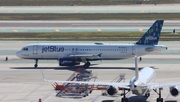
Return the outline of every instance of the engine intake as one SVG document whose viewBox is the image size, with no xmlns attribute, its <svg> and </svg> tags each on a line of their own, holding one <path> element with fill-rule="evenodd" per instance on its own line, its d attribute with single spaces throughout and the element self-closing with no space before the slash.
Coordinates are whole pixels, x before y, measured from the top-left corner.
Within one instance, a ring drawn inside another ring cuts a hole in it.
<svg viewBox="0 0 180 102">
<path fill-rule="evenodd" d="M 170 91 L 171 95 L 175 97 L 179 95 L 180 89 L 178 86 L 174 86 L 176 87 L 170 87 Z"/>
<path fill-rule="evenodd" d="M 111 96 L 116 94 L 117 93 L 117 89 L 116 88 L 112 86 L 108 86 L 107 91 L 108 95 L 112 95 Z"/>
</svg>

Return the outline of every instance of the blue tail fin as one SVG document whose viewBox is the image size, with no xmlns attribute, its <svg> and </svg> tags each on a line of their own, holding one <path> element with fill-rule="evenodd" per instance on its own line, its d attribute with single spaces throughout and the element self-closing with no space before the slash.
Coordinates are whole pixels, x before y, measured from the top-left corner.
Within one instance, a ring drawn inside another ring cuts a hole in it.
<svg viewBox="0 0 180 102">
<path fill-rule="evenodd" d="M 142 37 L 137 43 L 136 41 L 136 44 L 145 45 L 157 45 L 158 43 L 162 28 L 164 20 L 156 20 L 155 22 L 148 30 Z"/>
</svg>

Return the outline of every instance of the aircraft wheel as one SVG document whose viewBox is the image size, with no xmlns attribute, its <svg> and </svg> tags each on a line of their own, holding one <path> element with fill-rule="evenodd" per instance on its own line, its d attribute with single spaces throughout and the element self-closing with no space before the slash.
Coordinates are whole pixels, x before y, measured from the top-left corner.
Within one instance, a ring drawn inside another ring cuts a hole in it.
<svg viewBox="0 0 180 102">
<path fill-rule="evenodd" d="M 155 102 L 163 102 L 163 98 L 157 98 L 157 101 Z"/>
<path fill-rule="evenodd" d="M 149 97 L 150 95 L 150 93 L 146 93 L 145 96 L 145 97 Z"/>
<path fill-rule="evenodd" d="M 124 102 L 124 98 L 123 99 L 122 97 L 121 102 Z"/>
<path fill-rule="evenodd" d="M 87 62 L 87 65 L 90 66 L 92 64 L 89 62 Z"/>
<path fill-rule="evenodd" d="M 84 68 L 89 68 L 90 64 L 90 62 L 86 62 L 84 65 Z"/>
<path fill-rule="evenodd" d="M 38 59 L 35 59 L 35 63 L 34 67 L 37 68 L 38 66 Z"/>
<path fill-rule="evenodd" d="M 88 68 L 88 65 L 86 64 L 84 64 L 84 68 Z"/>
<path fill-rule="evenodd" d="M 122 97 L 121 102 L 128 102 L 128 98 L 123 98 Z"/>
<path fill-rule="evenodd" d="M 38 66 L 38 64 L 35 64 L 34 67 L 37 68 Z"/>
</svg>

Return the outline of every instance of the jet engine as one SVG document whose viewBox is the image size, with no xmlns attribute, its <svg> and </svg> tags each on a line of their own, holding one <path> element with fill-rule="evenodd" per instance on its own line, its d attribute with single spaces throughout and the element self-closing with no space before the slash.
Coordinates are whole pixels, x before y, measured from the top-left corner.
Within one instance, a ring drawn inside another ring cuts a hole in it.
<svg viewBox="0 0 180 102">
<path fill-rule="evenodd" d="M 59 65 L 62 66 L 73 66 L 81 64 L 79 63 L 81 62 L 76 59 L 70 58 L 60 58 L 59 61 Z"/>
<path fill-rule="evenodd" d="M 180 87 L 176 86 L 172 87 L 170 87 L 170 91 L 171 95 L 175 97 L 179 94 L 180 90 Z"/>
<path fill-rule="evenodd" d="M 116 90 L 118 89 L 112 86 L 108 86 L 107 89 L 107 91 L 108 95 L 112 95 L 110 96 L 117 94 L 118 91 Z"/>
</svg>

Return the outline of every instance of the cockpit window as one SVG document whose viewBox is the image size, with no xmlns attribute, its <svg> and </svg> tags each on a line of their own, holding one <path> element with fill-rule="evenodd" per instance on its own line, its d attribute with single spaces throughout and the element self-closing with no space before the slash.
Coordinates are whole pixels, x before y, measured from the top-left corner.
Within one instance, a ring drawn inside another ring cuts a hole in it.
<svg viewBox="0 0 180 102">
<path fill-rule="evenodd" d="M 22 48 L 23 51 L 28 51 L 28 48 L 24 47 L 26 48 Z"/>
</svg>

